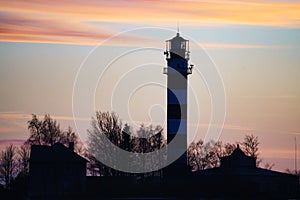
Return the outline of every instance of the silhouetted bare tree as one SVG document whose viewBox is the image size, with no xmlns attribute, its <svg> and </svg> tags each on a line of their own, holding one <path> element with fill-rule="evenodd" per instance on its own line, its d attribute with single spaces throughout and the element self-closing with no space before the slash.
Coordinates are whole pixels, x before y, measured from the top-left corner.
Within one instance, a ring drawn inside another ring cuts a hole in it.
<svg viewBox="0 0 300 200">
<path fill-rule="evenodd" d="M 33 114 L 32 115 L 32 119 L 26 123 L 28 123 L 28 128 L 30 133 L 30 137 L 28 138 L 26 142 L 30 144 L 34 144 L 41 145 L 45 142 L 43 142 L 44 135 L 42 131 L 42 124 L 43 122 L 38 119 L 37 115 Z"/>
<path fill-rule="evenodd" d="M 286 171 L 286 173 L 297 175 L 299 176 L 300 174 L 300 170 L 291 170 L 287 168 L 285 171 Z"/>
<path fill-rule="evenodd" d="M 68 146 L 69 142 L 73 142 L 75 143 L 75 147 L 81 144 L 76 134 L 72 131 L 71 127 L 69 127 L 66 131 L 62 131 L 59 124 L 56 120 L 52 119 L 50 115 L 48 114 L 45 115 L 43 120 L 40 120 L 37 115 L 33 114 L 32 115 L 32 119 L 27 122 L 28 124 L 28 129 L 30 133 L 29 137 L 25 143 L 31 145 L 52 145 L 57 142 L 59 142 L 67 146 Z"/>
<path fill-rule="evenodd" d="M 271 163 L 267 163 L 263 165 L 265 166 L 263 168 L 270 170 L 276 165 L 274 163 L 270 164 Z"/>
<path fill-rule="evenodd" d="M 206 169 L 217 167 L 220 165 L 220 157 L 227 156 L 231 154 L 236 147 L 236 146 L 237 145 L 228 143 L 224 144 L 220 141 L 217 142 L 211 141 L 204 144 L 202 140 L 197 141 L 199 142 L 192 142 L 188 148 L 188 160 L 189 166 L 191 166 L 193 171 L 201 170 Z"/>
<path fill-rule="evenodd" d="M 89 139 L 88 151 L 93 155 L 90 155 L 90 161 L 89 167 L 91 174 L 96 174 L 102 176 L 109 176 L 124 175 L 124 173 L 115 170 L 106 166 L 97 160 L 96 158 L 107 159 L 108 162 L 119 162 L 118 155 L 115 155 L 114 148 L 121 148 L 129 152 L 144 153 L 153 151 L 162 147 L 165 143 L 162 133 L 162 128 L 158 126 L 155 127 L 151 126 L 147 127 L 142 124 L 140 128 L 134 135 L 129 125 L 125 124 L 123 127 L 121 121 L 116 113 L 104 112 L 100 112 L 98 111 L 95 118 L 92 118 L 91 124 L 92 128 L 88 130 Z M 127 163 L 133 166 L 141 163 Z M 108 138 L 113 145 L 106 143 Z M 141 135 L 144 138 L 140 138 Z M 148 163 L 143 163 L 145 165 Z"/>
<path fill-rule="evenodd" d="M 23 173 L 24 175 L 28 175 L 29 173 L 29 167 L 30 151 L 30 145 L 26 144 L 24 144 L 17 149 L 18 157 L 19 169 L 19 173 Z"/>
<path fill-rule="evenodd" d="M 263 161 L 257 156 L 259 156 L 258 147 L 259 143 L 258 138 L 258 136 L 255 136 L 251 134 L 245 136 L 243 142 L 241 142 L 241 147 L 245 154 L 249 156 L 257 158 L 256 159 L 256 165 L 258 168 L 259 164 Z"/>
<path fill-rule="evenodd" d="M 211 141 L 205 144 L 204 144 L 202 140 L 198 140 L 200 141 L 196 142 L 191 143 L 191 144 L 188 149 L 188 158 L 189 164 L 192 168 L 193 171 L 200 170 L 216 167 L 218 167 L 220 163 L 219 157 L 221 156 L 225 156 L 229 151 L 228 149 L 224 149 L 229 147 L 229 145 L 224 146 L 223 147 L 222 142 L 217 142 Z"/>
<path fill-rule="evenodd" d="M 220 161 L 219 157 L 227 156 L 231 154 L 237 146 L 234 144 L 227 143 L 222 145 L 222 142 L 215 142 L 211 141 L 205 144 L 204 145 L 202 140 L 201 140 L 197 142 L 192 142 L 188 148 L 188 158 L 189 164 L 192 168 L 192 170 L 201 170 L 209 168 L 216 167 L 220 165 Z M 258 147 L 259 144 L 258 137 L 251 134 L 252 135 L 245 135 L 243 142 L 238 142 L 241 146 L 242 151 L 247 155 L 256 158 L 256 166 L 258 167 L 261 162 L 262 164 L 262 159 L 257 156 L 259 156 Z M 270 170 L 275 164 L 266 163 L 263 167 Z"/>
<path fill-rule="evenodd" d="M 28 123 L 28 128 L 31 134 L 27 141 L 29 144 L 48 145 L 53 145 L 54 143 L 59 141 L 61 134 L 61 132 L 59 124 L 48 115 L 49 114 L 45 115 L 43 120 L 39 120 L 37 116 L 33 114 L 31 119 Z"/>
<path fill-rule="evenodd" d="M 242 142 L 241 143 L 242 146 L 241 147 L 245 154 L 252 157 L 257 157 L 259 155 L 258 151 L 258 147 L 259 143 L 258 140 L 258 136 L 255 136 L 251 134 L 252 135 L 247 135 L 244 137 L 244 141 Z"/>
<path fill-rule="evenodd" d="M 237 146 L 234 144 L 233 144 L 228 143 L 224 144 L 223 148 L 222 155 L 219 156 L 228 156 L 235 150 Z"/>
<path fill-rule="evenodd" d="M 99 175 L 113 176 L 117 175 L 117 171 L 113 169 L 108 167 L 97 160 L 96 158 L 100 158 L 105 160 L 107 162 L 117 162 L 117 155 L 115 155 L 114 150 L 117 146 L 121 144 L 122 131 L 121 133 L 122 122 L 116 113 L 102 112 L 96 111 L 96 118 L 92 118 L 92 123 L 91 121 L 92 128 L 88 132 L 89 142 L 88 147 L 88 151 L 94 156 L 91 156 L 93 163 L 90 167 L 97 168 Z M 109 144 L 105 139 L 109 139 L 114 145 Z"/>
<path fill-rule="evenodd" d="M 12 182 L 17 172 L 16 157 L 16 147 L 11 144 L 12 145 L 7 146 L 1 153 L 0 158 L 0 176 L 2 180 L 4 180 L 6 189 L 7 188 L 10 188 Z"/>
<path fill-rule="evenodd" d="M 153 150 L 159 149 L 165 145 L 166 145 L 166 141 L 162 135 L 163 131 L 162 127 L 160 126 L 153 127 L 152 125 L 148 126 L 148 127 L 143 124 L 141 124 L 139 130 L 137 130 L 137 133 L 132 135 L 131 139 L 134 146 L 132 150 L 132 151 L 140 153 L 145 153 L 155 151 Z"/>
<path fill-rule="evenodd" d="M 152 156 L 150 160 L 147 161 L 149 162 L 144 161 L 143 163 L 132 163 L 134 166 L 134 164 L 138 165 L 142 165 L 144 168 L 151 165 L 154 167 L 153 164 L 158 162 L 154 159 L 160 158 L 159 163 L 162 163 L 165 161 L 166 157 L 166 152 L 165 154 L 161 151 L 155 151 L 160 149 L 166 145 L 166 141 L 163 136 L 163 130 L 161 126 L 157 126 L 155 127 L 151 125 L 150 126 L 146 126 L 143 124 L 141 124 L 139 129 L 131 138 L 132 149 L 130 149 L 130 151 L 140 153 L 147 153 L 152 152 Z M 142 174 L 141 173 L 142 177 L 154 175 L 155 173 L 156 172 L 151 172 L 153 173 Z M 159 170 L 158 173 L 161 174 L 161 170 Z M 156 167 L 160 168 L 159 164 Z"/>
</svg>

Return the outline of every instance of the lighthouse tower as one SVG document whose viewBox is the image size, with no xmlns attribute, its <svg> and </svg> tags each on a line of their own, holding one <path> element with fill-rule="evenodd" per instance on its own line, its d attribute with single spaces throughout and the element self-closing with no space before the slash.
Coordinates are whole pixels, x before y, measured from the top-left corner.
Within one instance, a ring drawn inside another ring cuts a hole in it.
<svg viewBox="0 0 300 200">
<path fill-rule="evenodd" d="M 166 50 L 164 53 L 166 56 L 167 63 L 167 67 L 164 68 L 164 72 L 167 76 L 167 143 L 169 144 L 173 139 L 176 135 L 176 145 L 168 145 L 167 156 L 169 164 L 174 158 L 178 157 L 178 152 L 185 152 L 168 167 L 167 171 L 168 175 L 170 171 L 178 172 L 178 170 L 187 169 L 187 156 L 186 152 L 187 148 L 187 95 L 188 75 L 192 73 L 192 67 L 194 66 L 188 64 L 189 58 L 189 41 L 182 38 L 178 32 L 175 37 L 171 39 L 166 41 Z"/>
</svg>

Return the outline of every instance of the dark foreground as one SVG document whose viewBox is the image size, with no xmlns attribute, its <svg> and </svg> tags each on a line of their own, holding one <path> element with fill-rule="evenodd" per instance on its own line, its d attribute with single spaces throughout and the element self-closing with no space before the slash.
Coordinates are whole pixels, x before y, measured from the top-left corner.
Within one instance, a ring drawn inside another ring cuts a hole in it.
<svg viewBox="0 0 300 200">
<path fill-rule="evenodd" d="M 141 179 L 136 177 L 87 177 L 85 192 L 80 192 L 72 191 L 73 194 L 53 195 L 49 194 L 45 196 L 30 196 L 25 190 L 27 185 L 24 183 L 22 191 L 22 185 L 19 186 L 18 190 L 11 191 L 3 190 L 2 188 L 0 199 L 20 199 L 53 200 L 84 199 L 88 200 L 109 199 L 192 199 L 299 199 L 299 188 L 291 188 L 289 185 L 285 184 L 286 187 L 280 186 L 283 188 L 260 188 L 261 186 L 243 178 L 229 177 L 223 176 L 223 178 L 220 177 L 196 175 L 194 174 L 189 176 L 172 178 L 150 177 Z"/>
</svg>

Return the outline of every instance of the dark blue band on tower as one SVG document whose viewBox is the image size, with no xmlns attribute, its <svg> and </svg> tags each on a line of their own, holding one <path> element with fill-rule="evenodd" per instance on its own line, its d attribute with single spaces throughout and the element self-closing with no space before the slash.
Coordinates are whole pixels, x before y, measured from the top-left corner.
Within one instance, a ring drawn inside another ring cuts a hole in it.
<svg viewBox="0 0 300 200">
<path fill-rule="evenodd" d="M 187 117 L 187 105 L 185 104 L 186 105 L 178 104 L 168 104 L 167 107 L 168 111 L 167 114 L 167 118 L 170 119 L 186 119 Z"/>
<path fill-rule="evenodd" d="M 187 133 L 187 120 L 185 119 L 168 119 L 167 121 L 168 135 L 173 134 L 182 134 L 186 135 Z"/>
<path fill-rule="evenodd" d="M 168 100 L 168 104 L 187 104 L 187 90 L 185 89 L 180 89 L 168 88 L 167 93 Z"/>
</svg>

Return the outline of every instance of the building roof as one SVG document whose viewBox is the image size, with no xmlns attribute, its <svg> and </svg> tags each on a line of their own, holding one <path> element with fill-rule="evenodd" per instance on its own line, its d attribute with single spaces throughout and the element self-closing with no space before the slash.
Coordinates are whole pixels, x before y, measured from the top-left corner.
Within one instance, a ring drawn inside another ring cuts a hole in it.
<svg viewBox="0 0 300 200">
<path fill-rule="evenodd" d="M 256 166 L 256 159 L 255 157 L 247 156 L 239 147 L 239 145 L 237 145 L 237 148 L 233 151 L 231 155 L 222 157 L 220 158 L 221 160 L 221 168 L 255 168 Z"/>
<path fill-rule="evenodd" d="M 70 148 L 68 148 L 62 144 L 60 143 L 55 143 L 55 144 L 51 146 L 39 145 L 32 145 L 31 148 L 30 158 L 30 162 L 87 162 L 87 160 L 76 153 Z"/>
<path fill-rule="evenodd" d="M 221 157 L 221 163 L 220 167 L 202 170 L 197 171 L 196 174 L 201 175 L 215 175 L 219 176 L 220 175 L 229 174 L 235 176 L 289 176 L 294 176 L 296 175 L 286 174 L 288 173 L 279 172 L 267 169 L 260 168 L 256 166 L 256 159 L 255 157 L 247 156 L 237 145 L 237 148 L 228 156 Z"/>
<path fill-rule="evenodd" d="M 171 39 L 172 41 L 177 40 L 181 41 L 185 41 L 185 39 L 178 34 L 180 33 L 177 33 L 176 36 Z"/>
</svg>

